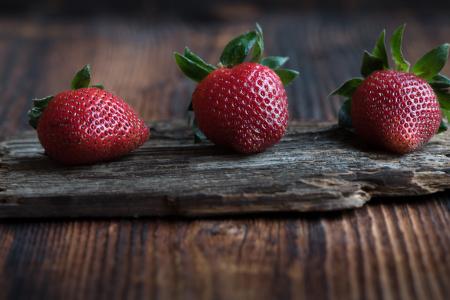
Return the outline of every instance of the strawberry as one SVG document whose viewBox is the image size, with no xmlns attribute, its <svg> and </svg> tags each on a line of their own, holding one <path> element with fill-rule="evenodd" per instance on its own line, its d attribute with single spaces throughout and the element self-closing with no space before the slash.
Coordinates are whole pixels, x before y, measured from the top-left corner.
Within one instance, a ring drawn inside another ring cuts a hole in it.
<svg viewBox="0 0 450 300">
<path fill-rule="evenodd" d="M 196 138 L 201 139 L 205 136 L 214 143 L 234 150 L 240 153 L 254 153 L 261 152 L 278 142 L 285 133 L 288 121 L 288 105 L 286 92 L 284 86 L 288 84 L 298 75 L 297 71 L 280 68 L 288 59 L 287 57 L 262 57 L 264 45 L 262 29 L 257 25 L 256 30 L 251 31 L 237 37 L 227 44 L 221 56 L 219 64 L 215 66 L 207 63 L 186 47 L 183 54 L 175 53 L 175 59 L 178 66 L 185 75 L 198 83 L 192 97 L 190 108 L 194 115 L 193 125 Z M 246 60 L 251 53 L 251 59 Z"/>
<path fill-rule="evenodd" d="M 77 73 L 72 83 L 72 90 L 64 91 L 53 96 L 34 100 L 33 108 L 28 113 L 31 126 L 37 129 L 38 137 L 47 155 L 58 162 L 68 165 L 79 165 L 111 160 L 124 155 L 142 145 L 149 138 L 149 130 L 145 124 L 136 114 L 130 106 L 120 98 L 104 90 L 101 85 L 90 86 L 91 73 L 89 64 Z"/>
<path fill-rule="evenodd" d="M 361 71 L 363 78 L 352 78 L 331 94 L 344 96 L 348 98 L 343 104 L 339 113 L 339 122 L 340 126 L 354 130 L 358 136 L 371 145 L 382 148 L 391 152 L 402 154 L 417 150 L 425 144 L 437 133 L 447 129 L 447 122 L 450 117 L 450 79 L 439 73 L 444 66 L 448 57 L 449 44 L 444 44 L 430 51 L 415 63 L 410 72 L 410 64 L 403 56 L 401 47 L 405 25 L 396 29 L 391 39 L 391 47 L 392 59 L 395 64 L 395 70 L 390 70 L 385 45 L 385 30 L 381 33 L 373 51 L 364 53 Z"/>
</svg>

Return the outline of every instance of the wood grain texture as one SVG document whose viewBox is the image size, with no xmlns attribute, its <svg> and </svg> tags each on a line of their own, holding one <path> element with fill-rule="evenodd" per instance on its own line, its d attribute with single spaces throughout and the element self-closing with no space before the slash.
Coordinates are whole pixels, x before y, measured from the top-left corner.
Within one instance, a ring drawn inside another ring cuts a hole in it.
<svg viewBox="0 0 450 300">
<path fill-rule="evenodd" d="M 0 299 L 348 299 L 446 299 L 450 293 L 450 213 L 450 192 L 444 192 L 434 196 L 378 200 L 352 212 L 209 219 L 173 219 L 105 220 L 0 221 Z M 93 65 L 95 79 L 122 96 L 149 121 L 183 116 L 193 84 L 185 80 L 173 64 L 171 53 L 187 45 L 211 61 L 216 60 L 222 47 L 229 38 L 253 25 L 255 19 L 244 23 L 186 23 L 175 20 L 121 19 L 110 17 L 87 18 L 81 21 L 69 19 L 10 18 L 0 17 L 0 136 L 6 137 L 28 128 L 25 115 L 31 98 L 66 89 L 74 70 L 88 62 Z M 357 75 L 363 48 L 370 49 L 381 28 L 393 29 L 400 23 L 408 23 L 405 39 L 405 53 L 412 62 L 432 46 L 448 41 L 450 34 L 450 20 L 445 12 L 424 15 L 405 10 L 402 14 L 358 15 L 317 14 L 265 15 L 256 18 L 264 26 L 268 53 L 291 56 L 289 67 L 300 67 L 303 76 L 288 89 L 291 118 L 304 121 L 334 121 L 340 100 L 327 98 L 328 93 L 345 79 Z M 450 75 L 450 64 L 443 72 Z"/>
<path fill-rule="evenodd" d="M 412 203 L 400 201 L 395 205 L 378 203 L 352 212 L 302 215 L 283 215 L 279 217 L 192 220 L 170 219 L 103 221 L 8 222 L 0 224 L 1 235 L 0 246 L 3 272 L 0 283 L 0 293 L 12 299 L 25 299 L 32 295 L 36 299 L 275 299 L 446 299 L 450 269 L 448 255 L 449 235 L 442 229 L 448 226 L 444 199 L 441 194 L 431 203 L 425 198 L 417 199 Z"/>
<path fill-rule="evenodd" d="M 422 150 L 402 156 L 372 150 L 350 133 L 331 124 L 310 123 L 310 125 L 291 122 L 288 132 L 280 143 L 262 153 L 254 155 L 239 155 L 208 143 L 194 144 L 193 136 L 185 121 L 156 123 L 151 126 L 151 139 L 140 148 L 120 160 L 88 166 L 64 167 L 46 158 L 34 131 L 0 143 L 0 169 L 4 169 L 4 174 L 0 179 L 0 218 L 91 217 L 117 217 L 177 215 L 197 216 L 270 212 L 299 212 L 336 210 L 360 207 L 374 196 L 414 196 L 439 192 L 450 188 L 450 133 L 435 136 Z"/>
</svg>

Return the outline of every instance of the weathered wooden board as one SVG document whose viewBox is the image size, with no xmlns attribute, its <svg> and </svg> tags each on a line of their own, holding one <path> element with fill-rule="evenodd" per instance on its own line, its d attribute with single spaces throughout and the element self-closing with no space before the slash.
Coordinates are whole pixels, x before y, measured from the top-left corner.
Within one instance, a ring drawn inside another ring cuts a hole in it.
<svg viewBox="0 0 450 300">
<path fill-rule="evenodd" d="M 263 153 L 255 155 L 239 155 L 207 143 L 194 145 L 189 130 L 180 122 L 153 124 L 152 129 L 152 138 L 140 149 L 118 161 L 82 167 L 62 167 L 45 157 L 33 131 L 1 143 L 0 218 L 27 217 L 141 216 L 162 215 L 208 215 L 278 211 L 316 211 L 346 209 L 361 206 L 373 196 L 395 196 L 429 194 L 450 188 L 450 137 L 448 133 L 437 136 L 423 150 L 403 156 L 371 151 L 358 141 L 352 134 L 328 124 L 293 124 L 281 143 Z"/>
</svg>

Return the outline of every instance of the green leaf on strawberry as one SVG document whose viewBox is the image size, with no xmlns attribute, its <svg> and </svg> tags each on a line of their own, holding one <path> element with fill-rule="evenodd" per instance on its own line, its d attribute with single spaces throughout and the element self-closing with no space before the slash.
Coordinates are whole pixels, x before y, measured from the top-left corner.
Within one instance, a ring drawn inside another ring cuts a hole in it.
<svg viewBox="0 0 450 300">
<path fill-rule="evenodd" d="M 196 120 L 193 121 L 195 121 L 192 126 L 193 131 L 194 135 L 194 142 L 196 143 L 200 143 L 207 140 L 207 138 L 204 134 L 199 128 Z"/>
<path fill-rule="evenodd" d="M 443 116 L 442 120 L 443 122 L 447 121 L 447 123 L 450 122 L 450 110 L 446 109 L 441 109 Z"/>
<path fill-rule="evenodd" d="M 447 120 L 449 123 L 450 121 L 450 109 L 442 109 L 442 112 L 444 116 Z"/>
<path fill-rule="evenodd" d="M 386 51 L 385 40 L 385 30 L 383 30 L 379 36 L 372 52 L 365 51 L 364 53 L 361 70 L 361 74 L 365 77 L 369 76 L 369 75 L 375 71 L 389 68 L 388 60 Z"/>
<path fill-rule="evenodd" d="M 450 93 L 446 91 L 436 91 L 436 94 L 439 100 L 440 101 L 443 108 L 450 109 Z"/>
<path fill-rule="evenodd" d="M 384 68 L 384 64 L 383 60 L 369 52 L 365 51 L 363 57 L 363 59 L 361 69 L 361 74 L 365 77 L 369 76 L 372 73 L 378 70 L 382 70 Z"/>
<path fill-rule="evenodd" d="M 91 85 L 90 87 L 97 88 L 102 90 L 106 89 L 105 88 L 103 84 L 93 84 L 95 85 Z"/>
<path fill-rule="evenodd" d="M 274 70 L 275 72 L 280 78 L 284 86 L 286 86 L 290 84 L 299 74 L 299 72 L 291 69 L 285 69 L 279 68 Z"/>
<path fill-rule="evenodd" d="M 95 88 L 104 89 L 104 87 L 102 84 L 98 84 L 90 85 L 91 79 L 91 66 L 87 63 L 82 69 L 77 72 L 72 80 L 71 86 L 72 90 L 74 90 L 82 88 L 95 87 Z"/>
<path fill-rule="evenodd" d="M 250 31 L 233 39 L 233 40 L 228 43 L 224 49 L 220 58 L 220 63 L 226 67 L 231 67 L 243 63 L 251 51 L 253 47 L 257 41 L 259 34 L 255 31 Z"/>
<path fill-rule="evenodd" d="M 363 79 L 361 78 L 354 78 L 352 79 L 351 79 L 346 82 L 337 89 L 330 94 L 331 95 L 338 95 L 347 97 L 351 97 L 355 91 L 363 81 Z"/>
<path fill-rule="evenodd" d="M 175 52 L 174 56 L 177 64 L 184 74 L 189 78 L 197 82 L 199 82 L 204 79 L 208 74 L 209 76 L 210 71 L 201 64 L 198 63 L 176 52 Z"/>
<path fill-rule="evenodd" d="M 29 123 L 32 127 L 36 129 L 37 127 L 38 121 L 43 112 L 53 98 L 55 96 L 51 95 L 40 99 L 34 99 L 33 102 L 33 106 L 28 112 Z"/>
<path fill-rule="evenodd" d="M 439 75 L 435 75 L 429 82 L 432 87 L 437 90 L 445 90 L 450 88 L 450 79 L 447 77 L 441 74 L 437 74 Z"/>
<path fill-rule="evenodd" d="M 338 115 L 338 122 L 339 126 L 343 128 L 350 129 L 352 128 L 351 109 L 351 98 L 346 100 L 345 100 L 340 109 Z"/>
<path fill-rule="evenodd" d="M 200 57 L 196 54 L 191 51 L 188 47 L 185 47 L 184 52 L 184 58 L 185 56 L 188 60 L 189 59 L 201 67 L 209 72 L 211 72 L 218 68 L 206 62 Z"/>
<path fill-rule="evenodd" d="M 422 58 L 420 58 L 412 68 L 412 72 L 418 76 L 426 80 L 430 80 L 440 72 L 445 65 L 447 61 L 449 52 L 449 44 L 445 43 L 433 49 L 429 52 L 425 54 Z"/>
<path fill-rule="evenodd" d="M 404 23 L 403 25 L 397 28 L 394 32 L 392 36 L 390 41 L 392 57 L 393 60 L 395 65 L 395 69 L 399 71 L 408 72 L 410 67 L 410 63 L 404 58 L 402 50 L 402 45 L 404 30 L 406 25 Z"/>
<path fill-rule="evenodd" d="M 384 68 L 388 69 L 389 67 L 388 59 L 386 49 L 385 42 L 385 38 L 386 32 L 387 31 L 383 30 L 380 35 L 371 54 L 375 57 L 382 61 L 383 67 Z"/>
<path fill-rule="evenodd" d="M 436 93 L 438 100 L 440 104 L 441 109 L 443 113 L 447 118 L 450 122 L 450 113 L 449 115 L 450 109 L 450 93 L 445 91 L 436 91 Z"/>
<path fill-rule="evenodd" d="M 447 119 L 447 122 L 450 122 L 450 92 L 440 90 L 435 92 L 438 98 L 441 109 L 443 115 L 443 119 L 441 123 L 440 130 L 439 132 L 445 131 L 447 128 L 447 126 L 443 126 L 443 124 L 446 125 L 444 119 Z"/>
<path fill-rule="evenodd" d="M 285 64 L 289 59 L 288 57 L 274 56 L 268 56 L 270 57 L 266 57 L 261 60 L 261 64 L 275 70 L 279 68 Z"/>
<path fill-rule="evenodd" d="M 262 29 L 258 23 L 256 23 L 256 29 L 255 31 L 257 35 L 256 40 L 256 42 L 253 48 L 251 61 L 253 62 L 257 62 L 257 63 L 261 61 L 264 51 L 264 44 L 263 33 Z"/>
<path fill-rule="evenodd" d="M 81 88 L 85 88 L 89 87 L 91 79 L 91 68 L 89 64 L 84 66 L 81 70 L 77 72 L 74 78 L 73 78 L 71 86 L 73 90 L 79 89 Z"/>
<path fill-rule="evenodd" d="M 195 143 L 199 143 L 204 141 L 208 139 L 206 137 L 203 133 L 200 129 L 199 130 L 197 119 L 196 121 L 195 115 L 193 111 L 192 104 L 192 100 L 188 109 L 188 123 L 192 130 L 194 135 L 194 141 Z"/>
<path fill-rule="evenodd" d="M 438 133 L 440 133 L 444 132 L 448 130 L 448 124 L 443 120 L 441 120 L 440 126 L 438 130 Z"/>
</svg>

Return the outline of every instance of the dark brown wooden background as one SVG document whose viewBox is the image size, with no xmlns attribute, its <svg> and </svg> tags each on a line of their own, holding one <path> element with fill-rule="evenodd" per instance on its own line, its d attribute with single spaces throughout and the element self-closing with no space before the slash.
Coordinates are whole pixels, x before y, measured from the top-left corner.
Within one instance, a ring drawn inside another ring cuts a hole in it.
<svg viewBox="0 0 450 300">
<path fill-rule="evenodd" d="M 0 223 L 0 298 L 19 299 L 377 299 L 445 299 L 450 293 L 450 225 L 450 192 L 428 197 L 392 199 L 380 199 L 361 209 L 339 213 L 250 216 L 237 218 L 201 219 L 59 220 L 19 220 Z M 87 17 L 82 19 L 6 16 L 0 17 L 0 138 L 27 128 L 26 113 L 32 97 L 43 96 L 68 87 L 73 72 L 89 61 L 93 66 L 95 79 L 126 99 L 148 120 L 182 117 L 194 86 L 181 75 L 174 65 L 171 53 L 187 45 L 210 60 L 215 62 L 221 48 L 230 37 L 259 21 L 265 29 L 268 53 L 291 56 L 289 66 L 300 69 L 302 75 L 289 89 L 291 118 L 301 120 L 334 120 L 340 100 L 327 98 L 328 93 L 345 79 L 358 73 L 362 49 L 371 47 L 379 31 L 386 25 L 390 30 L 407 21 L 406 53 L 412 60 L 431 47 L 450 40 L 450 20 L 445 10 L 428 16 L 406 10 L 402 13 L 365 14 L 313 13 L 253 14 L 245 22 L 217 21 L 202 23 L 157 18 Z M 444 71 L 450 75 L 450 65 Z"/>
<path fill-rule="evenodd" d="M 1 0 L 0 5 L 0 13 L 37 13 L 49 15 L 72 15 L 81 16 L 85 15 L 112 14 L 124 15 L 122 14 L 145 15 L 154 18 L 159 15 L 168 16 L 199 21 L 209 21 L 218 17 L 226 17 L 231 19 L 242 18 L 247 19 L 249 14 L 266 11 L 275 12 L 289 12 L 295 10 L 305 12 L 314 12 L 318 10 L 322 12 L 335 12 L 339 11 L 352 12 L 380 12 L 396 10 L 404 11 L 413 9 L 422 13 L 428 13 L 438 10 L 450 9 L 450 2 L 446 0 L 411 0 L 407 1 L 399 0 L 319 0 L 226 0 L 126 0 L 79 0 L 75 1 L 71 0 Z"/>
</svg>

